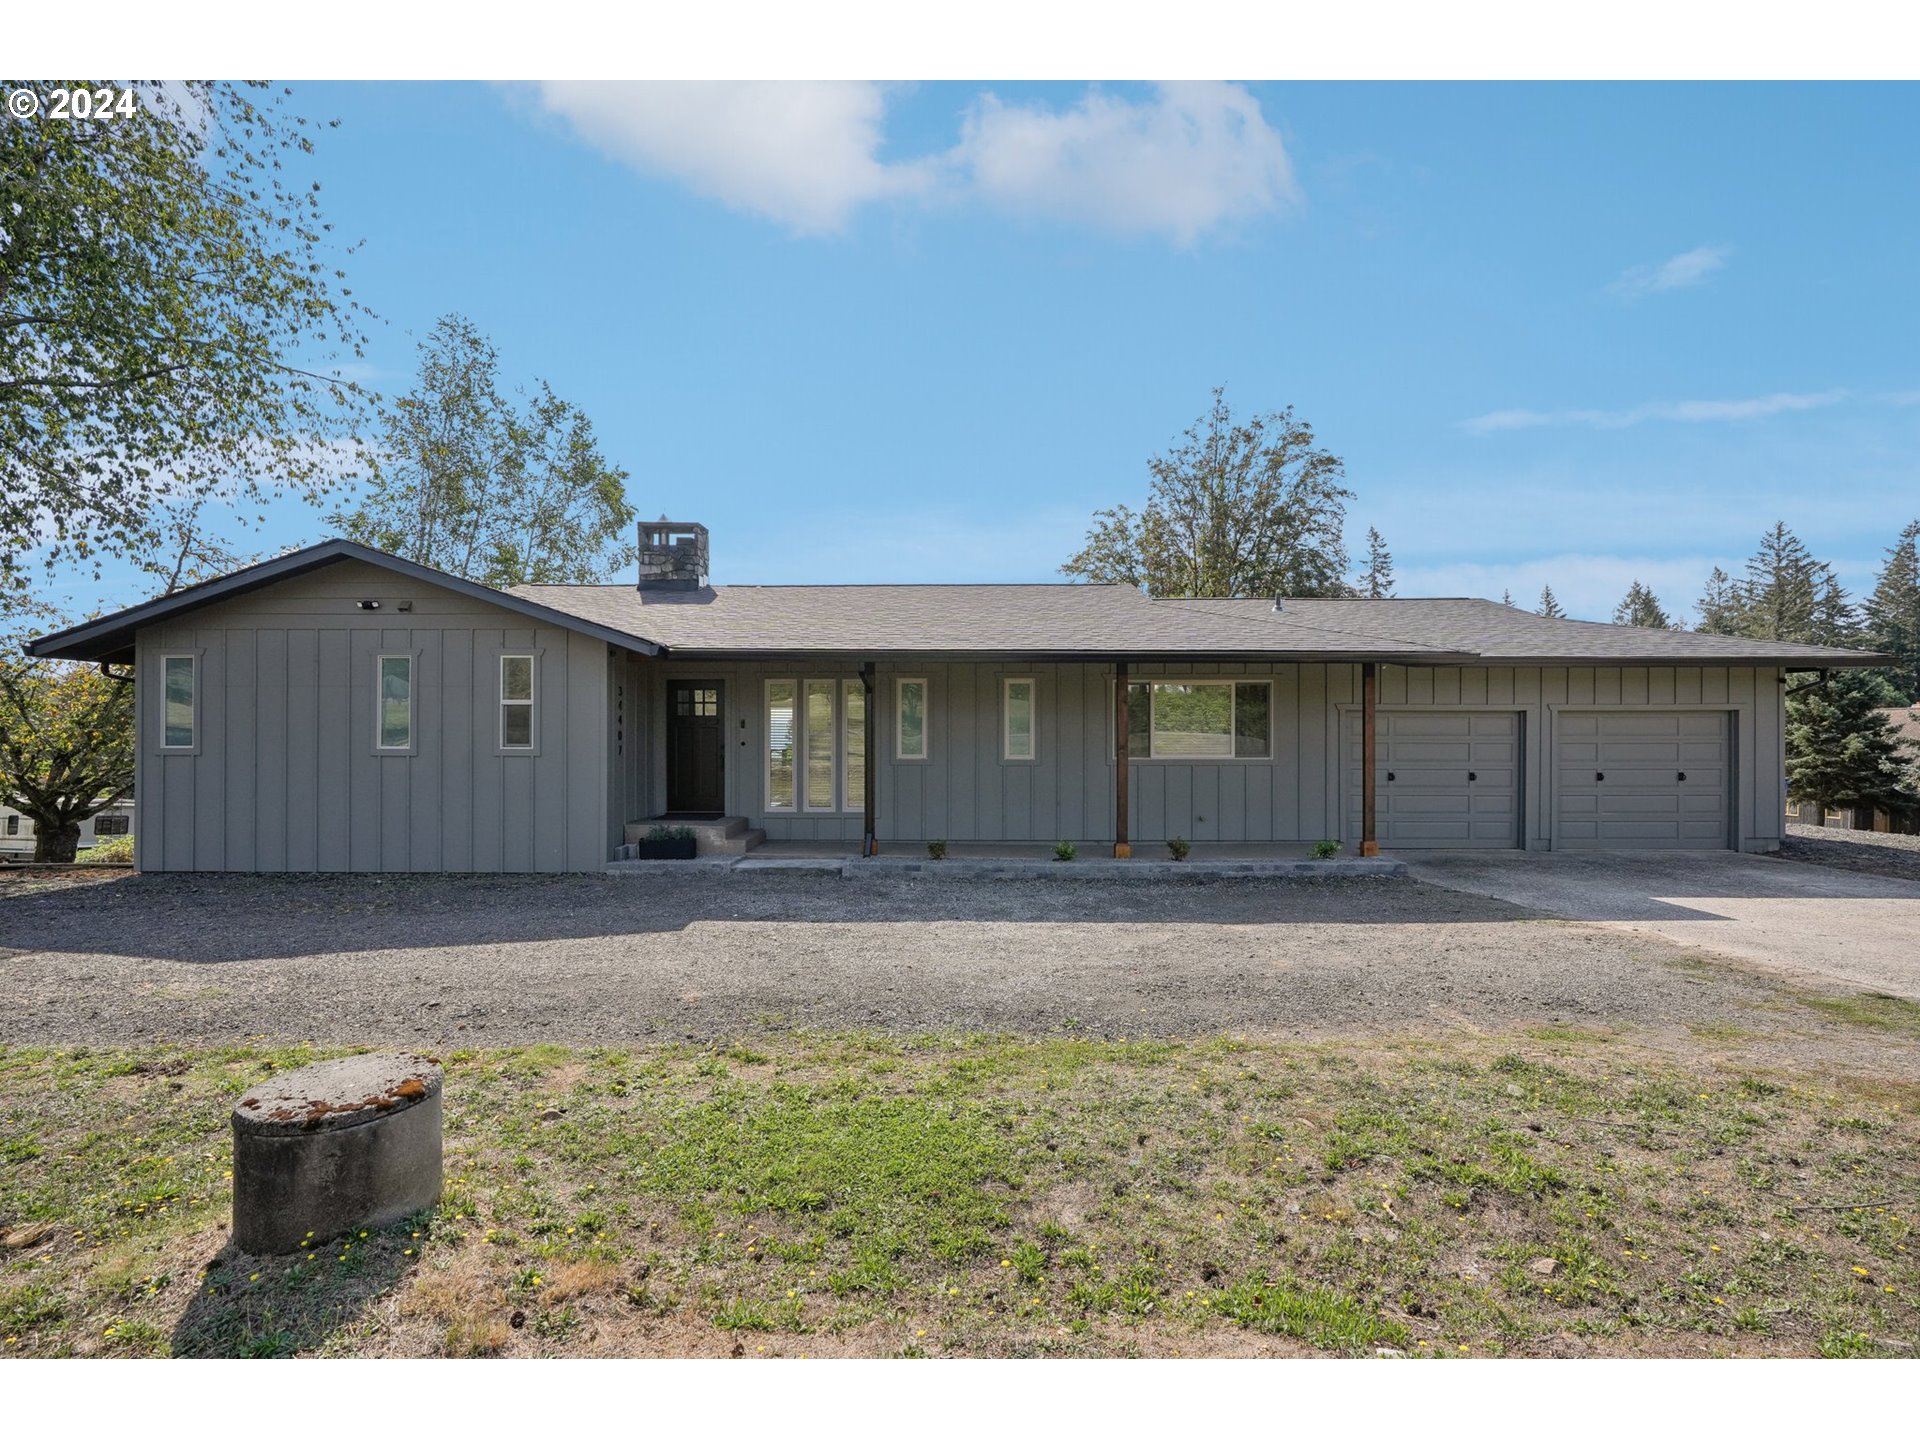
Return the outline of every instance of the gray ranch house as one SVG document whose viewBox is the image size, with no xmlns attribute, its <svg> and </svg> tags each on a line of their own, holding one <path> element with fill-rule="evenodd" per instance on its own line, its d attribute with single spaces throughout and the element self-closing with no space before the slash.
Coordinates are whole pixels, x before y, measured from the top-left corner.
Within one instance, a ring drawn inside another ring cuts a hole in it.
<svg viewBox="0 0 1920 1440">
<path fill-rule="evenodd" d="M 137 865 L 146 871 L 599 871 L 656 818 L 701 822 L 705 848 L 742 849 L 765 838 L 866 852 L 917 850 L 927 840 L 1131 845 L 1170 839 L 1283 845 L 1337 839 L 1366 854 L 1423 847 L 1776 849 L 1782 837 L 1783 696 L 1792 674 L 1878 662 L 1863 652 L 1542 618 L 1484 600 L 1153 600 L 1128 587 L 1073 584 L 710 586 L 706 528 L 664 521 L 643 526 L 637 584 L 487 588 L 348 541 L 332 540 L 35 641 L 32 654 L 133 669 L 138 694 Z"/>
</svg>

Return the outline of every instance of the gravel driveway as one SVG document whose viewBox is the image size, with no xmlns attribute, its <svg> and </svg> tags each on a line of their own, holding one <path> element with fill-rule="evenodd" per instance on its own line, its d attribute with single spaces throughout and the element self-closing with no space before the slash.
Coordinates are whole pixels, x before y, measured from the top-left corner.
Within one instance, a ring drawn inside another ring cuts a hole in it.
<svg viewBox="0 0 1920 1440">
<path fill-rule="evenodd" d="M 0 896 L 0 1042 L 61 1044 L 246 1038 L 431 1046 L 542 1041 L 581 1043 L 720 1038 L 766 1024 L 911 1033 L 939 1029 L 1109 1035 L 1372 1031 L 1431 1025 L 1622 1024 L 1664 1026 L 1745 1020 L 1779 996 L 1763 979 L 1692 963 L 1666 941 L 1553 921 L 1499 900 L 1400 880 L 1166 882 L 830 880 L 810 876 L 718 875 L 679 877 L 130 877 L 81 887 Z"/>
</svg>

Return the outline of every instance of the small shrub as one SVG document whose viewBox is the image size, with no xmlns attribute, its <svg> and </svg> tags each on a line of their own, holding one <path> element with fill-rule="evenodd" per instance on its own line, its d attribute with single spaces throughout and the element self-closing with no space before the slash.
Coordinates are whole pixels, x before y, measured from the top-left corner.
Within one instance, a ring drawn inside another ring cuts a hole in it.
<svg viewBox="0 0 1920 1440">
<path fill-rule="evenodd" d="M 80 852 L 76 859 L 81 863 L 131 863 L 134 858 L 134 838 L 129 834 L 99 841 L 89 849 Z"/>
<path fill-rule="evenodd" d="M 1340 852 L 1342 846 L 1340 842 L 1324 840 L 1314 844 L 1312 848 L 1312 854 L 1315 859 L 1323 860 L 1332 858 Z"/>
<path fill-rule="evenodd" d="M 669 826 L 657 825 L 649 830 L 646 839 L 651 842 L 684 841 L 696 838 L 692 828 L 682 825 Z"/>
<path fill-rule="evenodd" d="M 943 839 L 938 839 L 927 842 L 926 848 L 930 858 L 937 861 L 946 858 L 947 850 L 947 842 Z"/>
<path fill-rule="evenodd" d="M 1064 862 L 1073 861 L 1077 855 L 1077 848 L 1071 841 L 1061 840 L 1055 846 L 1053 852 L 1054 860 Z"/>
<path fill-rule="evenodd" d="M 1184 838 L 1177 836 L 1166 841 L 1168 850 L 1173 860 L 1177 862 L 1186 860 L 1191 852 L 1191 843 Z"/>
</svg>

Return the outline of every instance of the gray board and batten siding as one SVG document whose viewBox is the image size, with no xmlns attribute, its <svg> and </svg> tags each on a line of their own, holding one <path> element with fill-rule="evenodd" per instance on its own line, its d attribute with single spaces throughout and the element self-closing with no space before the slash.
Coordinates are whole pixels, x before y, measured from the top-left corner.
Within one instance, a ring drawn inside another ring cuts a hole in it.
<svg viewBox="0 0 1920 1440">
<path fill-rule="evenodd" d="M 339 871 L 555 871 L 599 869 L 615 843 L 607 762 L 609 646 L 598 638 L 353 560 L 339 562 L 139 628 L 137 643 L 138 778 L 137 863 L 142 870 Z M 376 747 L 376 656 L 413 656 L 413 744 L 402 753 Z M 498 656 L 534 655 L 536 731 L 532 748 L 511 753 L 500 745 Z M 196 658 L 197 733 L 191 749 L 162 748 L 163 665 L 169 654 Z M 369 596 L 382 602 L 377 612 L 356 608 Z"/>
</svg>

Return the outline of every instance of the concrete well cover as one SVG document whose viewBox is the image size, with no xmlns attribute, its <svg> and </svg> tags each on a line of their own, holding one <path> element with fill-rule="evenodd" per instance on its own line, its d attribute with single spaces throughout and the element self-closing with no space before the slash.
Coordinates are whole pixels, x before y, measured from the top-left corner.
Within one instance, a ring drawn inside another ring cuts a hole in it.
<svg viewBox="0 0 1920 1440">
<path fill-rule="evenodd" d="M 269 1078 L 243 1093 L 233 1110 L 235 1130 L 257 1135 L 306 1135 L 349 1128 L 399 1113 L 440 1093 L 443 1081 L 441 1066 L 431 1057 L 418 1054 L 381 1054 L 375 1053 L 324 1061 Z"/>
</svg>

